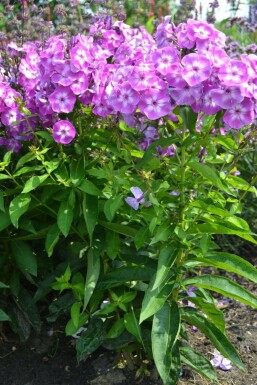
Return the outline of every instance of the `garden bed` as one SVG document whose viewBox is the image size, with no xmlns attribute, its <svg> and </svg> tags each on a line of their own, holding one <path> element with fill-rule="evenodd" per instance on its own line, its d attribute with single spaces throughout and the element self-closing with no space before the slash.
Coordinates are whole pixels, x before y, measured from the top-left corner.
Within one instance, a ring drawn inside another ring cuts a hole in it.
<svg viewBox="0 0 257 385">
<path fill-rule="evenodd" d="M 129 385 L 160 385 L 159 381 L 147 376 L 136 378 L 134 371 L 123 366 L 117 353 L 101 349 L 94 354 L 85 362 L 77 364 L 74 346 L 77 340 L 65 336 L 61 331 L 55 329 L 51 337 L 45 331 L 40 338 L 35 337 L 26 345 L 20 345 L 14 336 L 8 336 L 8 341 L 1 341 L 0 350 L 0 363 L 1 385 Z M 232 300 L 229 304 L 223 305 L 227 323 L 227 334 L 239 352 L 248 372 L 244 373 L 234 366 L 228 371 L 217 370 L 219 382 L 223 385 L 257 385 L 256 369 L 257 365 L 257 312 L 247 306 L 242 305 Z M 213 350 L 211 343 L 198 331 L 189 328 L 189 334 L 192 345 L 211 359 Z M 209 383 L 191 371 L 185 369 L 178 385 L 194 384 L 205 385 Z"/>
</svg>

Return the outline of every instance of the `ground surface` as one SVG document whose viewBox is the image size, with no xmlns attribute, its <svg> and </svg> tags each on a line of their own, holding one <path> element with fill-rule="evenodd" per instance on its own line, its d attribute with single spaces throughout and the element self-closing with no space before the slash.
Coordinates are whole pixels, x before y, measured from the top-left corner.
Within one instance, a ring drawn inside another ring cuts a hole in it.
<svg viewBox="0 0 257 385">
<path fill-rule="evenodd" d="M 116 354 L 104 350 L 100 350 L 84 363 L 77 365 L 74 346 L 74 339 L 64 337 L 61 332 L 55 331 L 54 336 L 54 341 L 49 349 L 48 337 L 47 333 L 44 339 L 33 338 L 27 346 L 20 345 L 14 337 L 0 343 L 0 385 L 138 385 L 160 385 L 160 382 L 152 377 L 135 378 L 135 371 L 117 367 L 118 358 Z M 221 385 L 257 385 L 257 311 L 236 302 L 231 302 L 223 308 L 226 316 L 227 324 L 227 334 L 238 350 L 247 369 L 245 374 L 233 366 L 232 370 L 226 372 L 218 369 L 218 377 Z M 190 339 L 195 348 L 206 354 L 207 357 L 212 358 L 213 347 L 200 332 L 190 329 Z M 178 385 L 188 385 L 192 384 L 207 385 L 208 382 L 189 370 L 185 370 Z M 253 286 L 249 288 L 253 292 L 257 290 Z"/>
</svg>

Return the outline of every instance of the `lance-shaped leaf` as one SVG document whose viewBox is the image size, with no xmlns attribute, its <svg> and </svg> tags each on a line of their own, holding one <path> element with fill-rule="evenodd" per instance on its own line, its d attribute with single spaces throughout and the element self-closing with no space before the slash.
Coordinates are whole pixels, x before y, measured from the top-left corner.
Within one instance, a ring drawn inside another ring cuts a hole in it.
<svg viewBox="0 0 257 385">
<path fill-rule="evenodd" d="M 57 223 L 60 230 L 65 237 L 67 237 L 69 233 L 72 223 L 74 215 L 74 195 L 72 191 L 71 192 L 69 196 L 69 199 L 62 202 L 61 203 L 58 211 L 57 218 Z"/>
<path fill-rule="evenodd" d="M 88 251 L 87 258 L 88 263 L 87 264 L 87 272 L 85 285 L 84 292 L 84 297 L 83 310 L 85 310 L 90 299 L 96 286 L 99 277 L 100 271 L 100 259 L 98 250 L 96 245 L 93 245 L 91 249 Z"/>
<path fill-rule="evenodd" d="M 233 272 L 246 278 L 256 283 L 257 283 L 257 269 L 250 263 L 244 259 L 234 254 L 223 252 L 212 252 L 207 254 L 205 258 L 197 258 L 197 261 L 201 262 L 201 265 L 211 266 L 228 271 Z"/>
<path fill-rule="evenodd" d="M 10 317 L 1 309 L 0 310 L 0 322 L 7 321 L 11 321 Z"/>
<path fill-rule="evenodd" d="M 48 178 L 48 174 L 44 174 L 44 175 L 37 176 L 33 176 L 26 182 L 24 187 L 22 191 L 22 193 L 27 193 L 35 189 L 41 184 Z"/>
<path fill-rule="evenodd" d="M 188 234 L 197 234 L 201 233 L 212 234 L 219 234 L 236 235 L 257 245 L 257 241 L 252 237 L 251 232 L 241 230 L 224 226 L 218 223 L 201 223 L 203 224 L 196 225 L 191 226 L 187 231 Z"/>
<path fill-rule="evenodd" d="M 133 307 L 130 312 L 126 313 L 124 317 L 124 324 L 126 328 L 131 334 L 135 336 L 139 343 L 144 347 L 143 339 L 142 338 L 141 333 L 140 326 L 134 312 Z"/>
<path fill-rule="evenodd" d="M 10 219 L 13 225 L 17 228 L 18 228 L 18 223 L 19 219 L 28 209 L 31 199 L 30 195 L 28 194 L 24 194 L 22 193 L 13 199 L 10 204 L 9 211 L 10 215 Z"/>
<path fill-rule="evenodd" d="M 153 356 L 155 364 L 164 384 L 167 385 L 175 385 L 179 375 L 179 367 L 178 363 L 179 359 L 179 353 L 176 346 L 175 350 L 174 347 L 179 336 L 181 324 L 179 310 L 176 303 L 172 302 L 171 304 L 167 303 L 156 313 L 153 319 L 152 330 L 151 335 Z"/>
<path fill-rule="evenodd" d="M 233 298 L 241 302 L 251 306 L 257 309 L 257 297 L 247 290 L 240 285 L 227 278 L 219 276 L 213 275 L 205 275 L 201 276 L 197 276 L 193 278 L 190 278 L 184 281 L 184 283 L 186 286 L 190 285 L 207 289 L 213 291 L 217 292 L 229 298 Z"/>
<path fill-rule="evenodd" d="M 187 297 L 183 299 L 191 302 L 201 309 L 216 326 L 223 332 L 225 331 L 225 321 L 223 312 L 214 305 L 214 303 L 209 302 L 206 300 L 202 298 L 196 296 L 194 297 Z"/>
<path fill-rule="evenodd" d="M 154 276 L 148 287 L 145 293 L 144 299 L 143 299 L 141 312 L 140 317 L 140 323 L 141 323 L 146 319 L 150 317 L 160 310 L 164 304 L 166 300 L 170 294 L 174 285 L 174 281 L 168 282 L 168 278 L 164 282 L 162 285 L 157 287 L 158 288 L 153 289 L 153 286 L 155 281 L 155 277 Z"/>
<path fill-rule="evenodd" d="M 217 381 L 217 376 L 215 370 L 209 360 L 207 359 L 201 354 L 188 346 L 182 346 L 179 348 L 180 352 L 181 362 L 192 368 L 195 371 L 211 381 Z"/>
<path fill-rule="evenodd" d="M 178 253 L 177 255 L 177 250 L 174 245 L 169 245 L 160 250 L 160 254 L 158 260 L 158 264 L 156 276 L 152 289 L 154 290 L 163 283 L 170 271 L 172 267 L 176 260 Z"/>
<path fill-rule="evenodd" d="M 88 232 L 90 240 L 90 244 L 92 243 L 92 239 L 94 230 L 97 223 L 98 215 L 98 198 L 95 196 L 84 194 L 83 199 L 83 212 L 84 218 Z"/>
<path fill-rule="evenodd" d="M 188 166 L 195 170 L 197 173 L 204 177 L 207 181 L 220 189 L 220 190 L 227 191 L 227 189 L 223 184 L 216 171 L 216 170 L 205 164 L 200 163 L 195 161 L 188 163 Z"/>
<path fill-rule="evenodd" d="M 180 312 L 181 318 L 188 323 L 195 326 L 208 337 L 215 347 L 227 358 L 234 362 L 234 364 L 243 370 L 245 369 L 243 364 L 236 350 L 224 333 L 221 332 L 214 324 L 204 317 L 200 312 L 195 309 L 191 307 L 184 307 L 180 308 Z"/>
</svg>

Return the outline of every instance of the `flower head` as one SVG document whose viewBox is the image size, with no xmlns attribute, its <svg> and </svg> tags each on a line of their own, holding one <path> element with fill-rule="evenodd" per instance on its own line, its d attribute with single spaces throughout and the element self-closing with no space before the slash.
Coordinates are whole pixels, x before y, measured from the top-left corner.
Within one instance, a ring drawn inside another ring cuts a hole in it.
<svg viewBox="0 0 257 385">
<path fill-rule="evenodd" d="M 214 349 L 214 354 L 213 352 L 214 357 L 211 361 L 212 365 L 217 368 L 219 368 L 225 371 L 229 370 L 232 368 L 231 361 L 223 356 L 217 349 Z"/>
<path fill-rule="evenodd" d="M 58 143 L 64 144 L 68 144 L 73 140 L 76 135 L 76 131 L 73 125 L 67 120 L 60 120 L 54 124 L 53 127 L 53 136 L 54 140 Z"/>
<path fill-rule="evenodd" d="M 131 187 L 130 190 L 134 196 L 134 199 L 133 197 L 129 197 L 125 198 L 126 203 L 135 210 L 138 210 L 140 204 L 145 202 L 144 195 L 143 191 L 138 187 Z"/>
</svg>

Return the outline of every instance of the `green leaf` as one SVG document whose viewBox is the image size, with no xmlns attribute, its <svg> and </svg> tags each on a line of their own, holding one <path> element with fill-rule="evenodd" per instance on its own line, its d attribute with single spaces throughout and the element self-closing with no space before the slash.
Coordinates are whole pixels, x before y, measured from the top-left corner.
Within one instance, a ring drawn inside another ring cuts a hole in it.
<svg viewBox="0 0 257 385">
<path fill-rule="evenodd" d="M 251 236 L 249 232 L 237 230 L 215 223 L 202 223 L 204 224 L 195 225 L 191 226 L 187 231 L 188 234 L 196 234 L 200 233 L 213 234 L 219 234 L 236 235 L 239 237 L 249 241 L 257 245 L 257 241 Z"/>
<path fill-rule="evenodd" d="M 62 234 L 66 237 L 68 236 L 72 224 L 74 213 L 74 209 L 70 204 L 69 200 L 68 200 L 61 202 L 58 212 L 57 217 L 57 223 L 60 230 Z"/>
<path fill-rule="evenodd" d="M 226 182 L 230 185 L 235 188 L 243 191 L 247 191 L 255 193 L 255 195 L 257 195 L 257 191 L 255 187 L 250 185 L 249 183 L 244 180 L 244 179 L 237 176 L 231 175 L 227 175 L 226 178 Z"/>
<path fill-rule="evenodd" d="M 118 319 L 112 326 L 108 332 L 107 337 L 108 338 L 115 338 L 119 337 L 124 330 L 125 328 L 124 323 L 124 319 L 120 318 L 122 319 Z"/>
<path fill-rule="evenodd" d="M 256 283 L 257 283 L 257 269 L 250 263 L 244 259 L 236 255 L 224 252 L 210 252 L 212 253 L 207 253 L 205 258 L 198 258 L 197 261 L 201 262 L 202 265 L 211 266 L 235 273 L 244 277 Z"/>
<path fill-rule="evenodd" d="M 17 228 L 18 228 L 18 222 L 20 217 L 28 210 L 31 199 L 30 195 L 28 194 L 20 194 L 11 201 L 9 209 L 10 217 L 10 219 L 13 225 Z"/>
<path fill-rule="evenodd" d="M 11 321 L 10 317 L 1 309 L 0 310 L 0 322 L 9 321 Z"/>
<path fill-rule="evenodd" d="M 135 245 L 137 249 L 139 249 L 146 243 L 149 238 L 149 231 L 148 227 L 141 227 L 137 232 L 134 241 Z"/>
<path fill-rule="evenodd" d="M 77 160 L 78 159 L 72 159 L 70 166 L 70 178 L 72 183 L 76 186 L 77 186 L 81 183 L 84 178 L 85 172 L 84 160 L 83 157 L 81 157 Z"/>
<path fill-rule="evenodd" d="M 152 290 L 154 290 L 160 286 L 163 283 L 170 271 L 175 262 L 178 255 L 177 250 L 174 245 L 169 245 L 161 249 L 160 254 L 158 260 L 158 264 L 156 276 L 153 286 Z"/>
<path fill-rule="evenodd" d="M 211 381 L 217 381 L 217 376 L 215 370 L 209 360 L 207 359 L 201 354 L 190 347 L 188 346 L 180 346 L 179 349 L 181 358 L 181 362 L 182 362 L 191 368 L 198 373 Z"/>
<path fill-rule="evenodd" d="M 170 384 L 175 385 L 178 379 L 180 371 L 179 365 L 175 365 L 174 359 L 177 354 L 176 360 L 178 360 L 179 352 L 174 347 L 179 335 L 181 324 L 179 310 L 176 303 L 172 302 L 171 304 L 167 303 L 155 314 L 153 320 L 151 336 L 153 356 L 155 364 L 163 382 L 166 385 Z"/>
<path fill-rule="evenodd" d="M 95 249 L 94 246 L 88 251 L 87 258 L 87 272 L 85 285 L 84 292 L 84 297 L 83 310 L 85 310 L 92 295 L 98 281 L 100 270 L 101 265 L 100 264 L 100 260 L 99 253 L 96 248 Z"/>
<path fill-rule="evenodd" d="M 12 179 L 10 175 L 9 177 L 9 175 L 0 173 L 0 180 L 3 180 Z"/>
<path fill-rule="evenodd" d="M 46 236 L 45 244 L 45 248 L 48 255 L 49 258 L 52 255 L 54 248 L 58 241 L 60 236 L 60 231 L 58 226 L 56 223 L 51 226 L 50 226 Z"/>
<path fill-rule="evenodd" d="M 257 297 L 248 291 L 238 284 L 229 279 L 222 277 L 214 275 L 205 275 L 201 276 L 195 276 L 197 277 L 187 279 L 184 281 L 184 285 L 190 285 L 203 288 L 217 292 L 229 298 L 233 298 L 241 302 L 251 306 L 257 309 Z"/>
<path fill-rule="evenodd" d="M 166 300 L 170 294 L 174 286 L 174 282 L 168 282 L 168 283 L 164 281 L 162 285 L 157 287 L 153 290 L 153 286 L 155 282 L 155 276 L 154 276 L 151 281 L 145 293 L 145 295 L 143 299 L 141 312 L 140 317 L 140 324 L 146 319 L 150 317 L 160 310 L 164 304 Z"/>
<path fill-rule="evenodd" d="M 67 336 L 70 336 L 78 332 L 79 329 L 84 326 L 87 321 L 89 317 L 90 316 L 86 313 L 83 313 L 79 315 L 78 323 L 77 321 L 75 325 L 72 319 L 69 320 L 65 328 L 65 332 Z"/>
<path fill-rule="evenodd" d="M 104 275 L 97 285 L 99 289 L 107 289 L 124 284 L 125 283 L 129 283 L 137 281 L 150 281 L 150 280 L 155 272 L 154 268 L 146 267 L 147 266 L 139 267 L 133 266 L 131 267 L 122 267 L 115 269 L 111 271 Z"/>
<path fill-rule="evenodd" d="M 106 201 L 104 207 L 104 212 L 107 219 L 107 220 L 111 222 L 113 219 L 118 209 L 123 205 L 124 201 L 124 199 L 122 195 L 118 195 L 114 198 L 111 198 Z"/>
<path fill-rule="evenodd" d="M 80 312 L 81 307 L 81 303 L 79 302 L 75 302 L 71 307 L 71 318 L 73 323 L 76 328 L 80 327 L 79 326 Z"/>
<path fill-rule="evenodd" d="M 11 246 L 12 252 L 18 266 L 22 272 L 32 274 L 30 275 L 37 276 L 37 261 L 36 257 L 31 248 L 29 244 L 23 241 L 18 241 L 14 240 L 11 242 Z"/>
<path fill-rule="evenodd" d="M 108 256 L 113 260 L 117 257 L 120 251 L 120 238 L 118 233 L 107 230 L 106 231 L 106 237 L 105 241 L 106 245 L 106 251 Z"/>
<path fill-rule="evenodd" d="M 11 223 L 10 216 L 8 212 L 0 212 L 0 231 L 1 231 L 8 227 Z"/>
<path fill-rule="evenodd" d="M 195 133 L 195 128 L 197 119 L 197 115 L 192 109 L 190 106 L 183 106 L 179 107 L 179 114 L 182 118 L 185 126 L 191 133 Z"/>
<path fill-rule="evenodd" d="M 0 210 L 3 212 L 5 212 L 4 201 L 4 195 L 3 191 L 0 191 Z"/>
<path fill-rule="evenodd" d="M 200 163 L 195 161 L 188 163 L 188 166 L 195 170 L 196 171 L 207 180 L 212 184 L 217 187 L 221 190 L 223 191 L 227 191 L 227 190 L 223 184 L 216 171 L 216 170 L 210 167 L 205 164 Z"/>
<path fill-rule="evenodd" d="M 135 336 L 139 343 L 144 347 L 144 344 L 142 339 L 140 327 L 137 319 L 134 312 L 133 307 L 130 312 L 126 313 L 124 317 L 124 324 L 128 332 Z"/>
<path fill-rule="evenodd" d="M 102 195 L 101 191 L 90 181 L 89 180 L 85 180 L 78 186 L 78 190 L 79 189 L 84 192 L 90 195 L 93 195 L 98 196 Z"/>
<path fill-rule="evenodd" d="M 8 288 L 9 286 L 0 281 L 0 289 L 3 288 Z"/>
<path fill-rule="evenodd" d="M 106 333 L 105 328 L 106 327 L 104 322 L 100 319 L 98 319 L 92 318 L 89 323 L 87 330 L 82 334 L 78 341 L 76 345 L 77 356 L 77 360 L 80 362 L 81 360 L 85 361 L 91 353 L 93 353 L 97 348 L 101 346 L 105 338 Z"/>
<path fill-rule="evenodd" d="M 27 166 L 23 167 L 17 171 L 15 172 L 13 176 L 15 177 L 26 174 L 27 173 L 31 173 L 32 175 L 35 171 L 39 171 L 43 169 L 45 167 L 42 165 L 40 166 L 29 166 L 31 167 Z"/>
<path fill-rule="evenodd" d="M 216 326 L 224 333 L 225 331 L 225 320 L 223 312 L 214 305 L 214 303 L 209 302 L 202 298 L 198 297 L 187 297 L 183 299 L 191 302 L 201 309 Z"/>
<path fill-rule="evenodd" d="M 22 167 L 25 164 L 35 159 L 36 158 L 36 154 L 31 152 L 30 152 L 26 154 L 19 159 L 16 165 L 15 171 Z"/>
<path fill-rule="evenodd" d="M 26 182 L 24 187 L 22 191 L 22 193 L 27 193 L 35 189 L 41 184 L 48 178 L 48 174 L 44 174 L 44 175 L 37 176 L 33 176 Z"/>
<path fill-rule="evenodd" d="M 195 309 L 191 307 L 181 307 L 180 310 L 181 318 L 190 324 L 194 325 L 202 332 L 208 337 L 213 344 L 221 353 L 225 357 L 229 359 L 237 366 L 244 371 L 244 366 L 235 348 L 223 333 L 211 322 L 204 317 L 200 312 Z"/>
<path fill-rule="evenodd" d="M 123 224 L 114 223 L 110 223 L 102 221 L 98 221 L 99 224 L 104 227 L 108 229 L 123 235 L 133 238 L 135 237 L 137 233 L 136 229 L 133 228 Z"/>
<path fill-rule="evenodd" d="M 83 197 L 83 203 L 82 201 L 84 219 L 85 221 L 90 240 L 90 244 L 92 244 L 92 239 L 94 230 L 97 223 L 98 215 L 98 198 L 95 196 L 84 194 Z"/>
<path fill-rule="evenodd" d="M 152 34 L 155 28 L 153 24 L 154 16 L 152 16 L 152 17 L 148 19 L 147 24 L 146 22 L 145 27 L 148 33 Z"/>
</svg>

